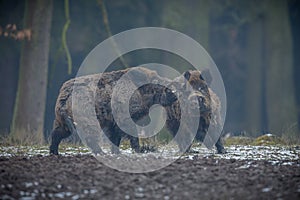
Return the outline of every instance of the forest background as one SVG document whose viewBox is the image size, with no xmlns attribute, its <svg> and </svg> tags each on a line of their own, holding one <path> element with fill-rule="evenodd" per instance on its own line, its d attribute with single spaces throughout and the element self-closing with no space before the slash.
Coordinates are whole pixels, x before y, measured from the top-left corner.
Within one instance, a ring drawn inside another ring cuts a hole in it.
<svg viewBox="0 0 300 200">
<path fill-rule="evenodd" d="M 227 115 L 224 128 L 225 133 L 229 132 L 233 135 L 243 135 L 256 137 L 263 134 L 270 133 L 280 136 L 292 141 L 299 141 L 300 135 L 300 57 L 300 17 L 299 0 L 265 0 L 261 1 L 217 0 L 162 1 L 158 0 L 127 0 L 105 1 L 98 0 L 44 1 L 34 0 L 30 1 L 0 0 L 0 135 L 4 136 L 17 133 L 39 135 L 41 139 L 48 138 L 53 125 L 55 101 L 62 83 L 69 79 L 74 77 L 83 60 L 94 47 L 110 36 L 129 29 L 141 27 L 163 27 L 173 29 L 188 35 L 197 41 L 206 49 L 217 65 L 223 77 L 227 96 Z M 180 71 L 187 69 L 188 62 L 170 53 L 147 49 L 132 52 L 123 56 L 127 66 L 135 66 L 145 63 L 159 63 L 169 65 Z M 124 62 L 117 60 L 111 65 L 111 69 L 124 67 Z"/>
</svg>

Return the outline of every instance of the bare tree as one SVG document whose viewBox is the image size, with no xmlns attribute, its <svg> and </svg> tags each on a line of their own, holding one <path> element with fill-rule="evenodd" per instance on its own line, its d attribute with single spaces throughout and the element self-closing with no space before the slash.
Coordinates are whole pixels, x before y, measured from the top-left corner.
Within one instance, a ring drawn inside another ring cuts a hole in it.
<svg viewBox="0 0 300 200">
<path fill-rule="evenodd" d="M 292 41 L 291 29 L 288 12 L 288 2 L 277 0 L 275 1 L 268 1 L 268 7 L 266 10 L 266 18 L 267 22 L 265 27 L 267 36 L 266 39 L 266 67 L 267 65 L 266 74 L 266 97 L 269 126 L 270 131 L 281 134 L 290 134 L 291 128 L 298 130 L 297 125 L 297 117 L 295 95 L 295 90 L 293 82 L 293 64 Z"/>
<path fill-rule="evenodd" d="M 263 9 L 253 9 L 257 6 L 250 3 L 248 13 L 249 11 L 248 29 L 246 50 L 247 72 L 246 86 L 245 101 L 245 113 L 246 117 L 245 130 L 251 133 L 252 136 L 257 136 L 261 135 L 263 131 L 268 131 L 268 120 L 266 110 L 266 101 L 265 97 L 266 89 L 266 80 L 265 76 L 266 70 L 265 47 L 266 49 L 265 36 L 265 28 L 266 20 L 263 14 Z M 263 7 L 262 2 L 260 2 L 260 7 Z"/>
<path fill-rule="evenodd" d="M 52 14 L 52 0 L 30 0 L 26 1 L 24 21 L 26 27 L 30 28 L 32 31 L 31 41 L 24 41 L 21 52 L 20 68 L 17 94 L 15 104 L 11 133 L 14 139 L 15 139 L 19 142 L 25 142 L 24 139 L 30 139 L 30 142 L 39 142 L 43 140 L 43 134 L 44 116 L 46 97 L 48 66 L 48 59 L 50 39 L 50 34 Z"/>
</svg>

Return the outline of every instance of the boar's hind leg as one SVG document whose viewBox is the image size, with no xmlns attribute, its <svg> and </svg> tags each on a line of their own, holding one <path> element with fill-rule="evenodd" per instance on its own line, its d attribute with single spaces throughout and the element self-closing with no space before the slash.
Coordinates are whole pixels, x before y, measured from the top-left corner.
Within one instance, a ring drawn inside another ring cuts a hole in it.
<svg viewBox="0 0 300 200">
<path fill-rule="evenodd" d="M 117 126 L 114 128 L 110 128 L 106 130 L 105 129 L 105 133 L 108 137 L 112 144 L 111 145 L 111 153 L 115 154 L 119 154 L 120 152 L 119 148 L 122 136 L 121 134 L 121 130 Z"/>
<path fill-rule="evenodd" d="M 55 128 L 52 132 L 51 137 L 52 135 L 50 149 L 50 154 L 53 154 L 58 155 L 58 147 L 62 139 L 63 139 L 71 135 L 71 132 L 70 131 L 66 131 L 63 127 L 59 127 Z"/>
<path fill-rule="evenodd" d="M 139 140 L 138 137 L 135 137 L 131 135 L 128 135 L 117 126 L 116 126 L 113 128 L 111 140 L 114 145 L 112 147 L 112 153 L 119 153 L 119 148 L 121 140 L 122 137 L 126 135 L 127 135 L 127 139 L 128 137 L 130 141 L 130 145 L 133 150 L 138 153 L 140 152 Z M 135 128 L 132 128 L 135 134 L 136 136 L 137 134 L 137 132 Z"/>
<path fill-rule="evenodd" d="M 137 153 L 140 153 L 140 148 L 138 134 L 137 130 L 135 126 L 131 126 L 133 127 L 127 127 L 128 129 L 129 132 L 130 130 L 130 134 L 131 135 L 127 134 L 118 127 L 117 126 L 117 131 L 115 128 L 115 132 L 119 132 L 117 133 L 122 136 L 126 136 L 130 141 L 130 145 L 133 150 Z"/>
<path fill-rule="evenodd" d="M 86 141 L 87 146 L 92 150 L 92 153 L 97 154 L 102 154 L 103 152 L 98 143 L 96 139 L 95 141 L 93 137 L 89 138 L 87 138 Z"/>
<path fill-rule="evenodd" d="M 130 143 L 132 150 L 133 148 L 136 153 L 140 153 L 139 138 L 138 137 L 130 136 L 129 141 L 130 139 Z"/>
<path fill-rule="evenodd" d="M 71 133 L 72 134 L 76 134 L 77 132 L 73 122 L 70 117 L 69 117 L 65 114 L 62 115 L 68 129 Z"/>
<path fill-rule="evenodd" d="M 91 134 L 90 133 L 88 137 L 86 137 L 86 145 L 91 149 L 92 153 L 96 154 L 100 154 L 103 153 L 103 152 L 100 147 L 98 143 L 97 137 L 95 135 Z M 72 120 L 67 115 L 63 115 L 65 122 L 68 128 L 72 134 L 77 134 L 77 131 Z M 92 129 L 87 132 L 93 132 L 92 127 L 89 127 Z"/>
<path fill-rule="evenodd" d="M 62 113 L 62 118 L 64 119 L 67 129 L 67 130 L 63 127 L 57 127 L 53 130 L 52 134 L 52 138 L 50 148 L 50 154 L 53 154 L 58 155 L 58 148 L 60 143 L 62 139 L 69 137 L 73 132 L 73 135 L 76 131 L 75 127 L 72 121 L 67 115 L 63 114 Z"/>
<path fill-rule="evenodd" d="M 97 136 L 91 135 L 87 137 L 86 138 L 86 145 L 91 149 L 92 153 L 97 154 L 103 154 L 103 152 L 98 143 L 98 139 Z"/>
<path fill-rule="evenodd" d="M 222 143 L 221 139 L 220 137 L 215 145 L 217 149 L 217 153 L 220 154 L 225 154 L 226 152 L 226 151 Z"/>
</svg>

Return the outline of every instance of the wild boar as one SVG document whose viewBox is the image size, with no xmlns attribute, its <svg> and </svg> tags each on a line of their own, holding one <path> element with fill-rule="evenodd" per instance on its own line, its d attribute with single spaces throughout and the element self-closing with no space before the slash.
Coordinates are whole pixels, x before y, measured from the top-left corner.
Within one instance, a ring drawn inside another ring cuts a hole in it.
<svg viewBox="0 0 300 200">
<path fill-rule="evenodd" d="M 142 67 L 135 67 L 137 68 L 107 72 L 79 77 L 70 80 L 64 83 L 60 90 L 55 107 L 55 114 L 54 127 L 51 136 L 50 154 L 58 154 L 58 147 L 62 139 L 76 133 L 76 123 L 73 118 L 72 105 L 72 98 L 73 92 L 81 92 L 72 90 L 76 86 L 77 90 L 82 90 L 82 93 L 87 95 L 80 96 L 76 95 L 76 97 L 83 98 L 83 102 L 87 104 L 93 104 L 98 122 L 106 136 L 112 142 L 111 153 L 119 153 L 119 147 L 122 137 L 129 137 L 131 147 L 138 153 L 140 150 L 138 135 L 135 127 L 132 127 L 130 135 L 125 133 L 117 124 L 112 113 L 112 104 L 111 104 L 114 87 L 121 78 L 124 75 L 130 71 L 129 76 L 133 77 L 134 81 L 132 82 L 129 80 L 122 86 L 127 89 L 126 84 L 136 84 L 140 81 L 145 81 L 149 83 L 139 87 L 133 94 L 130 99 L 129 108 L 130 116 L 134 122 L 147 115 L 148 115 L 150 107 L 155 104 L 159 104 L 163 106 L 168 106 L 175 102 L 177 99 L 176 95 L 167 87 L 159 83 L 170 83 L 170 80 L 159 76 L 156 72 Z M 88 124 L 84 125 L 86 133 L 84 133 L 86 143 L 93 153 L 104 153 L 99 145 L 99 135 L 93 130 L 93 126 Z M 122 99 L 122 93 L 127 94 L 126 89 L 117 95 Z M 81 112 L 87 112 L 83 104 Z"/>
</svg>

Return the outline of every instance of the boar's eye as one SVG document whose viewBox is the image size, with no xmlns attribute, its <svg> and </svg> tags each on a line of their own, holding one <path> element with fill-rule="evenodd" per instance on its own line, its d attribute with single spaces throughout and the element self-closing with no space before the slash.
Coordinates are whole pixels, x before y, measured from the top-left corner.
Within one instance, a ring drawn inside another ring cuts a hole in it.
<svg viewBox="0 0 300 200">
<path fill-rule="evenodd" d="M 168 88 L 166 88 L 165 92 L 168 93 L 172 93 L 172 91 Z"/>
<path fill-rule="evenodd" d="M 176 93 L 176 90 L 174 89 L 170 90 L 172 89 L 166 88 L 165 92 L 168 93 Z"/>
</svg>

